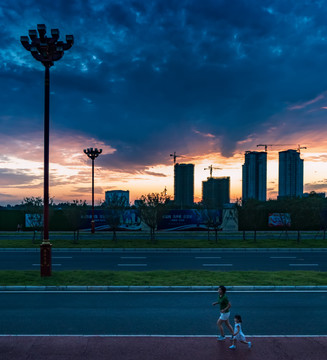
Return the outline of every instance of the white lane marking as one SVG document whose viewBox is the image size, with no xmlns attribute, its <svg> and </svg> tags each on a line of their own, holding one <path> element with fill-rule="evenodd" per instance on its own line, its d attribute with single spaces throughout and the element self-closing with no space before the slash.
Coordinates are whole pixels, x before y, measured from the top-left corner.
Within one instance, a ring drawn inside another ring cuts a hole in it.
<svg viewBox="0 0 327 360">
<path fill-rule="evenodd" d="M 57 257 L 53 256 L 52 259 L 72 259 L 73 257 L 66 256 L 65 258 L 65 256 L 61 257 L 59 256 Z"/>
<path fill-rule="evenodd" d="M 119 258 L 124 259 L 144 259 L 148 258 L 144 256 L 142 257 L 143 256 L 137 257 L 129 256 L 131 257 L 126 256 L 122 256 Z"/>
<path fill-rule="evenodd" d="M 296 256 L 272 256 L 269 258 L 274 259 L 296 259 Z"/>
<path fill-rule="evenodd" d="M 130 266 L 128 267 L 139 266 L 147 266 L 147 264 L 116 264 L 119 266 L 128 266 L 126 267 Z"/>
<path fill-rule="evenodd" d="M 195 257 L 195 259 L 220 259 L 222 258 L 218 256 L 216 257 Z"/>
<path fill-rule="evenodd" d="M 233 264 L 202 264 L 202 266 L 208 266 L 206 267 L 217 266 L 233 266 Z"/>
<path fill-rule="evenodd" d="M 319 264 L 289 264 L 289 266 L 319 266 Z"/>
<path fill-rule="evenodd" d="M 52 266 L 62 266 L 62 264 L 52 264 Z M 32 264 L 32 266 L 40 266 L 40 264 Z"/>
</svg>

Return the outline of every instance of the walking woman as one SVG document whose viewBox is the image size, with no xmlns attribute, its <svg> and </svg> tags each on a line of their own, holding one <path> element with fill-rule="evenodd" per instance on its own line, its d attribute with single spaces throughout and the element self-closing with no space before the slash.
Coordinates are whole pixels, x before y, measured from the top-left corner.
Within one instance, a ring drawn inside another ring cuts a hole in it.
<svg viewBox="0 0 327 360">
<path fill-rule="evenodd" d="M 218 289 L 218 301 L 213 303 L 212 305 L 214 306 L 219 304 L 220 308 L 220 316 L 217 322 L 217 325 L 220 331 L 221 335 L 219 336 L 218 336 L 217 340 L 223 340 L 226 338 L 224 332 L 223 324 L 224 324 L 228 327 L 233 337 L 233 329 L 229 321 L 230 312 L 231 304 L 226 294 L 226 289 L 225 287 L 221 285 Z"/>
</svg>

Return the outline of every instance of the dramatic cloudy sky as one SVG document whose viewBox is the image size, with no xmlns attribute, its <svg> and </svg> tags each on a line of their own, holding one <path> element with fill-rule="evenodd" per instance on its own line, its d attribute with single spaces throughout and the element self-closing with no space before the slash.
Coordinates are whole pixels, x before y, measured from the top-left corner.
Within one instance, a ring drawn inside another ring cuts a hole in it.
<svg viewBox="0 0 327 360">
<path fill-rule="evenodd" d="M 91 162 L 83 153 L 85 147 L 102 147 L 103 153 L 96 161 L 96 201 L 104 200 L 104 191 L 111 189 L 130 190 L 132 200 L 145 193 L 163 191 L 166 185 L 169 194 L 173 195 L 173 163 L 169 153 L 176 151 L 180 162 L 193 162 L 195 166 L 195 200 L 201 198 L 201 182 L 210 174 L 203 169 L 211 164 L 220 169 L 214 171 L 214 176 L 231 176 L 231 198 L 241 197 L 241 169 L 245 150 L 257 150 L 256 144 L 282 144 L 268 149 L 268 197 L 276 197 L 278 172 L 277 155 L 280 150 L 305 146 L 301 155 L 305 160 L 305 191 L 327 191 L 327 9 L 325 1 L 315 0 L 224 0 L 107 0 L 55 0 L 0 0 L 0 78 L 1 82 L 0 101 L 1 148 L 0 157 L 0 204 L 18 203 L 26 196 L 42 196 L 43 138 L 43 89 L 44 69 L 20 44 L 20 36 L 44 22 L 48 30 L 59 27 L 62 39 L 67 34 L 74 34 L 75 44 L 51 70 L 51 169 L 50 194 L 56 202 L 75 199 L 90 199 Z"/>
</svg>

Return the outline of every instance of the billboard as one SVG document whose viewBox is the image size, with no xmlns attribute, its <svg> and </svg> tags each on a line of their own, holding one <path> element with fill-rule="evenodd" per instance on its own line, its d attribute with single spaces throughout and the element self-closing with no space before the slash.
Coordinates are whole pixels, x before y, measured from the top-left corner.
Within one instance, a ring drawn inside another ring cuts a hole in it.
<svg viewBox="0 0 327 360">
<path fill-rule="evenodd" d="M 291 217 L 289 213 L 271 213 L 270 215 L 269 213 L 268 225 L 269 227 L 276 228 L 280 228 L 291 227 Z"/>
<path fill-rule="evenodd" d="M 217 210 L 204 210 L 202 211 L 194 209 L 189 209 L 187 210 L 170 210 L 164 214 L 160 220 L 159 220 L 157 228 L 158 230 L 175 231 L 188 230 L 186 231 L 207 230 L 208 228 L 208 223 L 217 223 L 221 224 L 221 211 Z"/>
<path fill-rule="evenodd" d="M 42 228 L 43 226 L 43 214 L 35 213 L 33 214 L 25 214 L 25 228 Z"/>
<path fill-rule="evenodd" d="M 141 219 L 137 210 L 133 209 L 128 209 L 123 212 L 122 216 L 121 223 L 118 230 L 122 230 L 131 231 L 141 230 Z M 97 231 L 106 230 L 111 230 L 110 226 L 107 223 L 105 217 L 104 210 L 100 209 L 94 209 L 94 217 L 95 227 Z M 82 220 L 83 218 L 81 229 L 91 229 L 92 211 L 88 210 L 86 214 L 82 216 Z"/>
</svg>

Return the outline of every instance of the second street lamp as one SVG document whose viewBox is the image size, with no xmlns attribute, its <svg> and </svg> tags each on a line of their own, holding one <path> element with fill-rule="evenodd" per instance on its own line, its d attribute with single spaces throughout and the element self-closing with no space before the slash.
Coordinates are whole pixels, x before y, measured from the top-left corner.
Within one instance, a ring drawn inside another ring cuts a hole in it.
<svg viewBox="0 0 327 360">
<path fill-rule="evenodd" d="M 88 149 L 84 149 L 84 153 L 91 159 L 92 159 L 92 215 L 91 228 L 91 232 L 92 234 L 95 233 L 94 213 L 94 160 L 102 153 L 102 149 L 100 149 L 94 148 L 96 149 L 90 148 L 86 148 Z"/>
<path fill-rule="evenodd" d="M 51 37 L 47 37 L 46 32 L 46 26 L 43 24 L 37 24 L 37 30 L 29 30 L 29 36 L 21 36 L 20 41 L 24 48 L 31 53 L 34 58 L 35 59 L 43 64 L 45 68 L 45 80 L 44 115 L 44 209 L 43 220 L 44 234 L 43 241 L 41 245 L 41 261 L 40 268 L 41 276 L 51 276 L 51 245 L 49 239 L 49 106 L 50 84 L 50 67 L 54 65 L 54 61 L 60 60 L 63 56 L 65 51 L 72 47 L 74 40 L 73 35 L 66 35 L 66 42 L 58 41 L 59 37 L 59 29 L 51 29 Z"/>
</svg>

